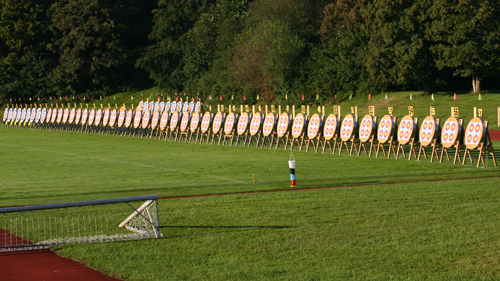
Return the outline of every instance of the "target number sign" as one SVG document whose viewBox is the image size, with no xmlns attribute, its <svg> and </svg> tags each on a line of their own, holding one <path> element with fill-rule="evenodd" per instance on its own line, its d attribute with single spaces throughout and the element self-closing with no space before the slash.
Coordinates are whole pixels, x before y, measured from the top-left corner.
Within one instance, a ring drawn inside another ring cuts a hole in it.
<svg viewBox="0 0 500 281">
<path fill-rule="evenodd" d="M 187 130 L 189 123 L 190 119 L 190 115 L 189 112 L 185 112 L 182 117 L 181 120 L 181 124 L 180 129 L 183 133 L 184 132 Z"/>
<path fill-rule="evenodd" d="M 145 112 L 143 116 L 142 123 L 141 125 L 143 129 L 146 129 L 148 127 L 151 116 L 151 114 L 149 110 Z"/>
<path fill-rule="evenodd" d="M 277 130 L 278 137 L 283 137 L 288 131 L 290 123 L 290 116 L 289 114 L 285 112 L 284 114 L 283 112 L 278 121 Z"/>
<path fill-rule="evenodd" d="M 160 121 L 160 129 L 163 130 L 167 127 L 169 119 L 169 111 L 167 110 L 165 110 L 162 114 Z"/>
<path fill-rule="evenodd" d="M 197 112 L 195 112 L 191 118 L 190 128 L 191 132 L 195 132 L 199 127 L 200 123 L 200 117 L 201 114 Z"/>
<path fill-rule="evenodd" d="M 233 130 L 236 119 L 236 115 L 233 113 L 229 113 L 226 119 L 224 126 L 224 133 L 227 134 L 231 134 Z"/>
<path fill-rule="evenodd" d="M 170 130 L 173 131 L 177 129 L 179 118 L 179 113 L 176 111 L 175 110 L 171 117 L 170 122 Z"/>
<path fill-rule="evenodd" d="M 214 118 L 213 125 L 212 124 L 212 129 L 214 133 L 218 133 L 220 129 L 222 124 L 224 121 L 223 114 L 220 112 L 218 112 Z"/>
<path fill-rule="evenodd" d="M 276 117 L 274 113 L 268 113 L 264 121 L 263 128 L 263 135 L 267 137 L 267 136 L 271 135 L 274 129 Z"/>
<path fill-rule="evenodd" d="M 249 120 L 249 114 L 245 112 L 243 113 L 242 113 L 238 121 L 237 130 L 238 135 L 242 135 L 243 134 L 247 131 Z"/>
<path fill-rule="evenodd" d="M 253 136 L 257 134 L 258 133 L 262 123 L 262 117 L 261 113 L 256 113 L 252 118 L 250 126 L 250 134 Z"/>
<path fill-rule="evenodd" d="M 306 122 L 305 117 L 303 113 L 298 113 L 294 119 L 294 121 L 292 127 L 292 134 L 293 138 L 297 138 L 300 137 L 303 132 L 304 127 Z"/>
<path fill-rule="evenodd" d="M 338 120 L 336 115 L 334 114 L 330 114 L 325 121 L 325 123 L 323 133 L 325 140 L 331 140 L 334 136 L 336 134 L 336 130 L 338 126 Z"/>
<path fill-rule="evenodd" d="M 351 114 L 347 114 L 344 118 L 344 119 L 341 126 L 340 136 L 343 141 L 348 141 L 352 136 L 354 132 L 355 128 L 355 123 L 354 116 Z"/>
<path fill-rule="evenodd" d="M 474 117 L 469 123 L 466 129 L 465 136 L 465 144 L 468 149 L 476 149 L 479 145 L 485 135 L 484 133 L 485 129 L 484 123 L 482 119 L 478 117 Z"/>
<path fill-rule="evenodd" d="M 398 132 L 398 142 L 403 145 L 408 143 L 413 136 L 414 132 L 415 123 L 413 117 L 409 115 L 406 115 L 401 121 L 399 125 Z"/>
<path fill-rule="evenodd" d="M 322 122 L 321 115 L 318 114 L 318 113 L 314 113 L 308 123 L 308 137 L 309 139 L 313 139 L 317 137 L 319 135 L 321 126 L 322 126 Z"/>
<path fill-rule="evenodd" d="M 367 114 L 362 119 L 359 131 L 359 138 L 361 142 L 365 142 L 368 141 L 374 131 L 375 124 L 376 124 L 372 115 L 368 114 Z"/>
<path fill-rule="evenodd" d="M 211 112 L 205 112 L 202 119 L 201 129 L 202 133 L 206 133 L 209 129 L 212 121 L 212 117 Z"/>
<path fill-rule="evenodd" d="M 433 116 L 429 116 L 424 119 L 420 128 L 420 133 L 419 140 L 421 145 L 423 146 L 427 146 L 431 144 L 431 143 L 434 139 L 436 135 L 436 131 L 438 130 L 438 126 L 437 125 L 436 120 Z"/>
</svg>

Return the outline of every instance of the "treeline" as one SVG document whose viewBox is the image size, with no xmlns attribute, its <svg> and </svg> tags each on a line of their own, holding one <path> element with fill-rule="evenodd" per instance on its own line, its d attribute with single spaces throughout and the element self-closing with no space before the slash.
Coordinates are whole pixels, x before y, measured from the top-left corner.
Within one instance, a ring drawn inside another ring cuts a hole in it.
<svg viewBox="0 0 500 281">
<path fill-rule="evenodd" d="M 327 102 L 345 99 L 352 95 L 365 95 L 397 90 L 420 89 L 429 94 L 437 90 L 461 88 L 479 93 L 482 79 L 500 76 L 500 5 L 499 1 L 456 0 L 182 0 L 0 0 L 0 95 L 1 99 L 73 96 L 86 97 L 107 95 L 111 93 L 156 85 L 165 93 L 193 93 L 203 98 L 245 99 L 251 104 L 258 98 L 277 101 L 285 99 Z"/>
</svg>

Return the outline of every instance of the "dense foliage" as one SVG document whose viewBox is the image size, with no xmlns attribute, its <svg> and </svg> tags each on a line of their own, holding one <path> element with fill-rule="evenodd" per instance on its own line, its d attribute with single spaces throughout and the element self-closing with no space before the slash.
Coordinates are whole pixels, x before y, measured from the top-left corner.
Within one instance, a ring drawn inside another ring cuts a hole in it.
<svg viewBox="0 0 500 281">
<path fill-rule="evenodd" d="M 95 96 L 155 85 L 165 92 L 175 93 L 179 92 L 194 93 L 206 99 L 223 97 L 223 102 L 229 102 L 230 98 L 242 101 L 244 96 L 248 103 L 255 103 L 258 95 L 262 100 L 277 102 L 284 100 L 333 102 L 335 97 L 342 101 L 352 95 L 368 95 L 390 90 L 420 89 L 427 94 L 445 88 L 467 88 L 479 93 L 482 79 L 500 76 L 500 5 L 497 1 L 461 0 L 231 0 L 100 0 L 0 0 L 0 100 L 77 96 Z M 455 76 L 473 80 L 472 87 L 456 84 Z"/>
</svg>

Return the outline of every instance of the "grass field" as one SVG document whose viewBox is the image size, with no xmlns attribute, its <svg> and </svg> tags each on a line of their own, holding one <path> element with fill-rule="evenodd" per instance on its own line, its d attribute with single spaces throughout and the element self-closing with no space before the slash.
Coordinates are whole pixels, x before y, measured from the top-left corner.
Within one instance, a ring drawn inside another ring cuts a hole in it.
<svg viewBox="0 0 500 281">
<path fill-rule="evenodd" d="M 500 273 L 500 237 L 498 218 L 500 212 L 499 167 L 494 167 L 490 156 L 482 168 L 436 162 L 368 157 L 293 151 L 297 166 L 298 188 L 345 187 L 291 192 L 260 193 L 167 200 L 160 202 L 160 213 L 164 238 L 154 240 L 61 246 L 54 248 L 59 254 L 79 260 L 99 270 L 127 280 L 175 280 L 198 279 L 227 280 L 269 279 L 288 280 L 346 279 L 357 280 L 441 279 L 498 280 Z M 172 142 L 113 136 L 93 135 L 71 132 L 0 128 L 0 170 L 1 188 L 0 206 L 39 204 L 153 194 L 163 197 L 282 190 L 290 189 L 288 162 L 291 151 Z M 256 184 L 251 183 L 253 172 L 256 176 Z M 493 142 L 498 152 L 500 143 Z"/>
</svg>

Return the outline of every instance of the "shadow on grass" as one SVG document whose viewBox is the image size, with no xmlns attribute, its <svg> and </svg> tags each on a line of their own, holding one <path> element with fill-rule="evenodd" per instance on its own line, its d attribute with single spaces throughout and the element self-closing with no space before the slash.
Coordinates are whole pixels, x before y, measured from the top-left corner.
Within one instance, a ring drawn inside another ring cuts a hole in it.
<svg viewBox="0 0 500 281">
<path fill-rule="evenodd" d="M 290 226 L 160 226 L 160 228 L 185 228 L 190 229 L 188 228 L 203 229 L 245 229 L 249 228 L 268 229 L 282 229 L 293 228 Z"/>
</svg>

